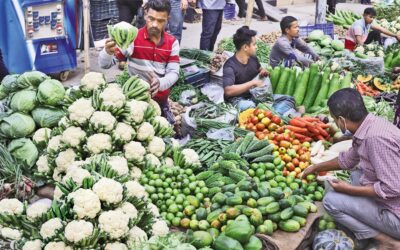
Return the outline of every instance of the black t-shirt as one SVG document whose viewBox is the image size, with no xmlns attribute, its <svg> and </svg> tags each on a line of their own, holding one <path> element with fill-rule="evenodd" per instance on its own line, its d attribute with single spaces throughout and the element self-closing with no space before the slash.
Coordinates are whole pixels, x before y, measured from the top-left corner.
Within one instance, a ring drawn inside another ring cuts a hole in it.
<svg viewBox="0 0 400 250">
<path fill-rule="evenodd" d="M 259 74 L 259 70 L 261 66 L 257 58 L 255 57 L 250 57 L 247 64 L 242 64 L 237 60 L 236 56 L 232 56 L 232 57 L 228 59 L 225 63 L 223 67 L 223 87 L 231 86 L 237 84 L 242 84 L 248 82 L 252 80 Z M 251 97 L 249 92 L 242 94 L 241 97 L 247 98 Z"/>
</svg>

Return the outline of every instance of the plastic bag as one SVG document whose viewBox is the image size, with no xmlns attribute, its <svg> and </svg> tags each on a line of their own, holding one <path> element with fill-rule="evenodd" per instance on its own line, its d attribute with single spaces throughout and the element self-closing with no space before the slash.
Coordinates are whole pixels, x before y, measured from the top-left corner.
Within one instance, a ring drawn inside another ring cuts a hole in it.
<svg viewBox="0 0 400 250">
<path fill-rule="evenodd" d="M 347 51 L 345 55 L 346 57 L 347 58 L 358 63 L 362 68 L 361 70 L 367 75 L 367 74 L 376 75 L 384 74 L 384 61 L 382 57 L 373 57 L 365 59 L 360 58 L 356 57 L 352 52 Z"/>
<path fill-rule="evenodd" d="M 220 140 L 234 141 L 235 140 L 234 131 L 235 127 L 231 127 L 219 129 L 210 129 L 206 134 L 209 139 Z"/>
<path fill-rule="evenodd" d="M 181 93 L 179 101 L 178 101 L 181 105 L 188 106 L 199 103 L 198 102 L 198 99 L 197 94 L 195 90 L 186 90 Z"/>
<path fill-rule="evenodd" d="M 258 87 L 250 89 L 250 94 L 252 95 L 252 99 L 258 103 L 259 102 L 269 102 L 273 100 L 272 86 L 270 81 L 269 77 L 266 77 L 262 80 L 264 80 L 264 84 L 262 87 Z M 260 79 L 258 75 L 255 79 L 256 80 Z"/>
<path fill-rule="evenodd" d="M 223 103 L 224 101 L 224 91 L 223 87 L 217 84 L 209 83 L 202 88 L 201 89 L 201 93 L 207 96 L 209 100 L 216 104 Z"/>
</svg>

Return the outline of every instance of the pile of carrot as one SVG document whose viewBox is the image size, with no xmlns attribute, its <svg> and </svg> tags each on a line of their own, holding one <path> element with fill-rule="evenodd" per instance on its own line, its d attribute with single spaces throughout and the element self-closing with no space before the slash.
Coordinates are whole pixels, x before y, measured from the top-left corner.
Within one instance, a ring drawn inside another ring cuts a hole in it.
<svg viewBox="0 0 400 250">
<path fill-rule="evenodd" d="M 314 140 L 330 140 L 330 135 L 327 130 L 330 126 L 324 123 L 320 119 L 312 117 L 305 116 L 303 117 L 297 117 L 292 119 L 286 127 L 286 128 L 295 133 L 296 138 L 302 142 L 310 142 Z"/>
<path fill-rule="evenodd" d="M 360 82 L 356 82 L 356 88 L 358 92 L 362 95 L 369 96 L 374 97 L 372 96 L 377 96 L 380 92 L 367 85 L 364 83 Z"/>
</svg>

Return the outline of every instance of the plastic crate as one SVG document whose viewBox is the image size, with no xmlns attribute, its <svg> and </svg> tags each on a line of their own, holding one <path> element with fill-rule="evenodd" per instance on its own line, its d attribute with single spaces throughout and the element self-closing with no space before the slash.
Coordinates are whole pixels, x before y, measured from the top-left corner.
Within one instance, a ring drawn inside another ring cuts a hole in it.
<svg viewBox="0 0 400 250">
<path fill-rule="evenodd" d="M 234 18 L 235 18 L 236 11 L 235 10 L 236 5 L 232 3 L 227 3 L 224 8 L 224 19 L 229 20 L 233 19 Z"/>
<path fill-rule="evenodd" d="M 107 25 L 111 24 L 115 24 L 118 20 L 114 18 L 107 18 L 109 19 L 99 20 L 92 20 L 91 23 L 91 29 L 93 37 L 94 40 L 96 41 L 108 38 L 108 34 Z"/>
<path fill-rule="evenodd" d="M 208 69 L 200 68 L 199 72 L 195 74 L 188 76 L 185 78 L 185 82 L 188 84 L 190 84 L 196 87 L 201 87 L 205 84 L 210 82 L 210 70 Z"/>
<path fill-rule="evenodd" d="M 323 31 L 325 35 L 327 35 L 331 36 L 332 40 L 334 37 L 334 24 L 332 23 L 326 23 L 324 24 L 319 24 L 304 26 L 300 26 L 300 32 L 299 30 L 300 36 L 301 37 L 307 37 L 309 33 L 310 33 L 315 30 L 321 30 Z"/>
<path fill-rule="evenodd" d="M 116 1 L 114 0 L 107 0 L 95 1 L 91 0 L 90 13 L 91 20 L 95 20 L 98 21 L 111 18 L 117 18 L 119 17 L 119 13 Z"/>
</svg>

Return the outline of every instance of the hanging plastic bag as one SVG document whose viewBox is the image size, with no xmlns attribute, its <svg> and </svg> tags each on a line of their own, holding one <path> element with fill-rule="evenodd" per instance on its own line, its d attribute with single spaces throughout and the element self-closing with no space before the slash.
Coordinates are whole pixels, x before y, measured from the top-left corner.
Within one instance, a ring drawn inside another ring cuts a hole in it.
<svg viewBox="0 0 400 250">
<path fill-rule="evenodd" d="M 195 90 L 185 90 L 180 94 L 180 98 L 178 102 L 182 105 L 187 106 L 193 105 L 198 103 L 198 99 L 197 94 Z"/>
<path fill-rule="evenodd" d="M 217 84 L 212 83 L 208 83 L 202 88 L 201 89 L 201 93 L 207 96 L 209 100 L 216 104 L 223 103 L 224 101 L 224 91 L 223 87 Z"/>
<path fill-rule="evenodd" d="M 258 103 L 261 102 L 269 102 L 273 101 L 273 95 L 272 86 L 269 77 L 266 77 L 262 79 L 264 81 L 264 85 L 263 86 L 250 89 L 250 94 L 252 95 L 252 99 L 256 102 Z M 260 79 L 258 75 L 254 80 L 258 80 Z"/>
<path fill-rule="evenodd" d="M 206 134 L 209 139 L 220 140 L 234 141 L 235 140 L 234 131 L 235 127 L 231 126 L 233 127 L 229 127 L 220 129 L 210 129 Z"/>
</svg>

